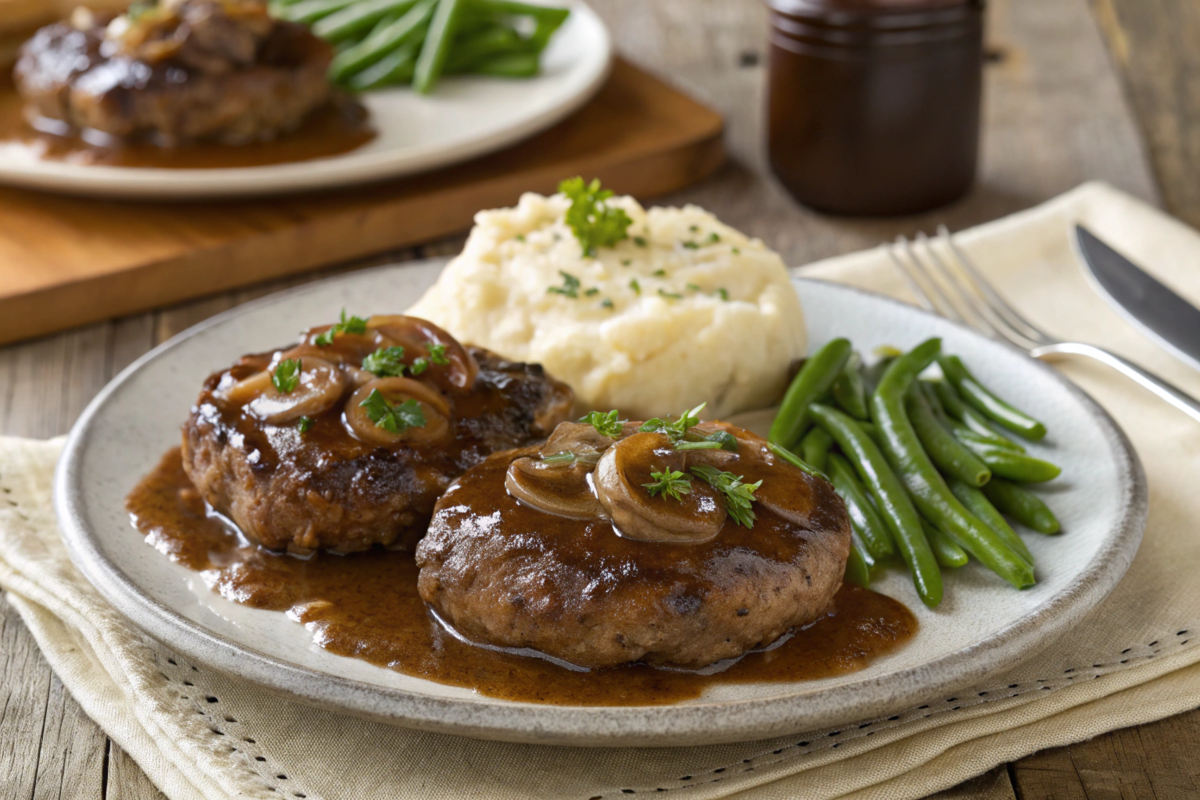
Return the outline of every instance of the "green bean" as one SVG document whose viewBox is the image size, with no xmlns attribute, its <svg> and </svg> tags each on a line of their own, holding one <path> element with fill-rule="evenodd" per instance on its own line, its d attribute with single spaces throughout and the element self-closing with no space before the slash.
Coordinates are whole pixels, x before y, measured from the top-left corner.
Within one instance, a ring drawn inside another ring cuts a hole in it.
<svg viewBox="0 0 1200 800">
<path fill-rule="evenodd" d="M 970 449 L 998 476 L 1023 483 L 1032 483 L 1049 481 L 1061 474 L 1061 468 L 1050 462 L 992 444 L 976 442 L 970 439 L 964 439 L 963 444 Z"/>
<path fill-rule="evenodd" d="M 939 357 L 938 363 L 947 379 L 953 384 L 965 401 L 1000 426 L 1031 440 L 1041 440 L 1047 433 L 1043 424 L 999 398 L 976 380 L 967 369 L 959 357 L 951 355 Z"/>
<path fill-rule="evenodd" d="M 822 471 L 817 469 L 794 454 L 793 452 L 774 443 L 768 443 L 767 448 L 777 456 L 796 467 L 807 474 L 829 480 L 827 475 Z"/>
<path fill-rule="evenodd" d="M 829 390 L 843 367 L 851 351 L 851 344 L 847 339 L 839 338 L 830 341 L 805 362 L 790 384 L 768 434 L 768 440 L 790 449 L 800 439 L 808 424 L 807 408 Z"/>
<path fill-rule="evenodd" d="M 846 505 L 851 521 L 867 549 L 875 559 L 885 559 L 895 554 L 895 547 L 886 526 L 880 517 L 879 513 L 868 497 L 865 489 L 856 476 L 854 468 L 843 456 L 831 452 L 828 459 L 830 480 Z"/>
<path fill-rule="evenodd" d="M 874 563 L 860 541 L 852 535 L 849 553 L 844 573 L 844 581 L 855 584 L 863 588 L 870 588 L 870 570 Z"/>
<path fill-rule="evenodd" d="M 998 446 L 1007 446 L 1025 452 L 1022 446 L 993 430 L 985 417 L 972 407 L 966 404 L 950 382 L 943 380 L 929 381 L 944 409 L 951 418 L 960 422 L 979 436 L 987 439 Z"/>
<path fill-rule="evenodd" d="M 373 65 L 349 79 L 349 86 L 356 91 L 364 91 L 390 85 L 407 83 L 412 80 L 418 49 L 414 41 L 389 54 Z"/>
<path fill-rule="evenodd" d="M 921 519 L 922 528 L 940 566 L 947 568 L 957 568 L 965 565 L 969 560 L 968 554 L 954 541 L 922 517 Z"/>
<path fill-rule="evenodd" d="M 446 62 L 445 70 L 447 74 L 469 71 L 472 67 L 501 54 L 512 54 L 524 46 L 524 42 L 514 30 L 500 25 L 495 25 L 469 37 L 461 37 L 456 41 Z M 529 55 L 527 52 L 520 55 Z"/>
<path fill-rule="evenodd" d="M 955 420 L 950 420 L 948 426 L 955 437 L 965 444 L 969 445 L 976 444 L 1000 448 L 1015 453 L 1024 453 L 1026 448 L 1002 436 L 992 437 L 981 435 L 973 429 Z"/>
<path fill-rule="evenodd" d="M 407 13 L 418 0 L 364 0 L 352 4 L 312 24 L 312 32 L 328 42 L 335 43 L 366 33 L 387 15 Z"/>
<path fill-rule="evenodd" d="M 883 356 L 876 362 L 870 366 L 863 369 L 863 374 L 864 389 L 868 398 L 874 391 L 880 379 L 895 356 Z"/>
<path fill-rule="evenodd" d="M 828 459 L 829 449 L 832 444 L 832 437 L 820 427 L 814 427 L 802 438 L 799 446 L 803 460 L 818 470 L 825 471 Z"/>
<path fill-rule="evenodd" d="M 429 26 L 429 30 L 416 63 L 413 82 L 413 89 L 421 94 L 429 94 L 441 74 L 456 33 L 462 9 L 464 5 L 464 0 L 438 0 L 434 14 Z"/>
<path fill-rule="evenodd" d="M 861 420 L 869 420 L 869 413 L 866 403 L 866 393 L 861 372 L 861 356 L 856 352 L 852 352 L 849 356 L 840 373 L 835 380 L 831 388 L 832 395 L 838 407 L 855 418 Z"/>
<path fill-rule="evenodd" d="M 322 19 L 353 4 L 359 0 L 301 0 L 283 9 L 280 16 L 287 20 L 310 25 L 318 20 Z"/>
<path fill-rule="evenodd" d="M 927 606 L 934 607 L 941 603 L 943 587 L 940 569 L 921 528 L 919 516 L 909 496 L 877 446 L 851 416 L 829 406 L 814 403 L 809 410 L 815 421 L 830 433 L 854 466 L 860 477 L 876 500 L 885 524 L 909 569 L 918 595 Z"/>
<path fill-rule="evenodd" d="M 1060 530 L 1060 523 L 1052 511 L 1039 497 L 1020 486 L 1001 478 L 993 478 L 983 489 L 984 494 L 999 510 L 1030 528 L 1041 533 L 1049 535 L 1057 534 Z"/>
<path fill-rule="evenodd" d="M 873 419 L 880 430 L 884 450 L 891 465 L 911 493 L 916 506 L 925 517 L 981 562 L 1018 589 L 1034 584 L 1033 568 L 1016 554 L 986 525 L 971 514 L 954 495 L 925 452 L 905 412 L 904 399 L 910 385 L 940 352 L 940 338 L 928 340 L 895 360 L 885 373 L 870 402 Z"/>
<path fill-rule="evenodd" d="M 436 0 L 422 0 L 400 17 L 386 18 L 359 44 L 338 54 L 330 66 L 330 76 L 335 81 L 342 82 L 396 51 L 408 43 L 416 41 L 425 31 L 433 12 Z"/>
<path fill-rule="evenodd" d="M 961 481 L 951 480 L 949 484 L 952 491 L 968 510 L 987 525 L 1016 553 L 1032 566 L 1035 559 L 1027 546 L 1009 525 L 1002 515 L 988 499 L 982 491 Z"/>
<path fill-rule="evenodd" d="M 905 403 L 905 410 L 919 440 L 924 449 L 936 466 L 944 473 L 974 486 L 982 486 L 991 478 L 991 472 L 975 453 L 951 434 L 940 422 L 921 387 L 915 384 L 909 390 Z"/>
<path fill-rule="evenodd" d="M 560 25 L 569 16 L 569 9 L 560 7 L 531 4 L 509 0 L 470 0 L 470 4 L 474 9 L 498 15 L 529 16 L 538 19 L 548 19 L 557 20 Z"/>
</svg>

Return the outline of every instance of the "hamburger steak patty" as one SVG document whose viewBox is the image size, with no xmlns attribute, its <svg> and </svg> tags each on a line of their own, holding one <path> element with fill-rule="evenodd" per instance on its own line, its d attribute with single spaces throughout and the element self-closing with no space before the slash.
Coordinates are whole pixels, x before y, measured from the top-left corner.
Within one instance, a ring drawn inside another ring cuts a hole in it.
<svg viewBox="0 0 1200 800">
<path fill-rule="evenodd" d="M 564 422 L 544 446 L 493 455 L 458 479 L 438 502 L 430 529 L 416 550 L 421 598 L 447 623 L 471 641 L 495 646 L 530 649 L 584 668 L 601 668 L 634 661 L 696 668 L 767 645 L 821 615 L 840 586 L 850 546 L 850 523 L 843 504 L 828 482 L 775 459 L 754 434 L 717 423 L 701 423 L 700 430 L 728 430 L 738 438 L 738 454 L 711 450 L 675 451 L 661 433 L 633 433 L 628 424 L 618 445 L 601 442 L 584 426 Z M 681 497 L 651 496 L 643 487 L 651 471 L 668 468 L 691 474 L 704 463 L 763 483 L 755 492 L 753 527 L 742 526 L 725 512 L 719 493 L 698 478 Z M 563 452 L 566 446 L 582 458 L 573 464 L 551 467 L 542 457 Z M 576 491 L 581 481 L 596 491 Z"/>
<path fill-rule="evenodd" d="M 49 119 L 74 130 L 89 129 L 123 139 L 148 139 L 167 146 L 204 138 L 235 144 L 272 138 L 297 126 L 310 112 L 330 99 L 331 89 L 326 73 L 333 55 L 332 48 L 301 25 L 271 18 L 260 0 L 167 0 L 111 20 L 80 9 L 70 21 L 41 28 L 22 48 L 13 74 L 30 122 L 41 129 Z"/>
<path fill-rule="evenodd" d="M 569 413 L 573 397 L 569 388 L 545 374 L 539 365 L 511 363 L 482 348 L 464 348 L 435 325 L 409 317 L 371 317 L 363 334 L 340 333 L 325 347 L 314 343 L 329 326 L 306 331 L 300 345 L 286 350 L 245 356 L 235 366 L 208 377 L 183 429 L 184 470 L 210 506 L 233 521 L 248 538 L 268 548 L 303 554 L 322 549 L 345 553 L 377 545 L 410 548 L 425 531 L 436 501 L 453 479 L 494 452 L 522 446 L 543 437 Z M 370 364 L 386 374 L 382 378 L 359 367 L 372 353 L 388 347 L 404 349 L 391 368 Z M 271 378 L 286 373 L 289 358 L 300 363 L 295 387 L 282 393 Z M 394 416 L 380 415 L 378 424 L 369 411 L 390 408 Z"/>
</svg>

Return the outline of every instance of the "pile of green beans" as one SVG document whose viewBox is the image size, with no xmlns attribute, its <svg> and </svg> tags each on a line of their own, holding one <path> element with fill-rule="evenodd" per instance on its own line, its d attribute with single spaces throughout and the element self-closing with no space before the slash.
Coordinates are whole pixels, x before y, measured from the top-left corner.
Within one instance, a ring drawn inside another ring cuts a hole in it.
<svg viewBox="0 0 1200 800">
<path fill-rule="evenodd" d="M 356 92 L 409 83 L 419 93 L 429 93 L 442 75 L 471 73 L 514 78 L 530 77 L 539 73 L 541 54 L 553 34 L 569 17 L 569 9 L 505 0 L 273 0 L 272 11 L 277 17 L 310 25 L 313 33 L 334 45 L 336 54 L 330 68 L 330 80 Z"/>
<path fill-rule="evenodd" d="M 813 474 L 828 478 L 847 506 L 853 533 L 845 579 L 867 587 L 873 575 L 899 556 L 909 571 L 920 599 L 931 608 L 939 604 L 943 594 L 942 569 L 958 568 L 974 558 L 1019 590 L 1035 584 L 1034 556 L 1008 519 L 1042 534 L 1058 534 L 1061 525 L 1049 507 L 1024 485 L 1052 480 L 1062 472 L 1055 464 L 1032 456 L 1005 431 L 1035 442 L 1046 437 L 1045 425 L 994 394 L 973 375 L 959 357 L 942 352 L 940 339 L 929 339 L 906 353 L 888 347 L 875 352 L 876 362 L 867 366 L 847 339 L 834 339 L 808 358 L 790 383 L 768 437 L 771 451 Z M 936 362 L 942 376 L 929 379 L 921 375 Z"/>
</svg>

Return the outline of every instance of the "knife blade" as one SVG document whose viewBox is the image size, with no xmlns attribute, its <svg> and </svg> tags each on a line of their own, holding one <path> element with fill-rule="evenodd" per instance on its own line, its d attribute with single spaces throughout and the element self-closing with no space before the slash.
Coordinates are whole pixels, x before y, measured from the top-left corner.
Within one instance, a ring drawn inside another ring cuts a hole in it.
<svg viewBox="0 0 1200 800">
<path fill-rule="evenodd" d="M 1104 297 L 1129 321 L 1180 359 L 1200 370 L 1200 310 L 1106 244 L 1082 225 L 1075 225 L 1076 241 L 1080 257 Z"/>
</svg>

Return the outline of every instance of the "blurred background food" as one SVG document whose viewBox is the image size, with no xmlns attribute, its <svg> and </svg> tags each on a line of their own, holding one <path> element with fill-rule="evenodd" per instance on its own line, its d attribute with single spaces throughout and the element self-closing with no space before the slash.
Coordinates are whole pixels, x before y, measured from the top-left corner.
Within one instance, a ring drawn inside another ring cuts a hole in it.
<svg viewBox="0 0 1200 800">
<path fill-rule="evenodd" d="M 0 0 L 0 67 L 7 69 L 15 62 L 18 47 L 40 27 L 68 17 L 79 3 L 75 0 Z M 128 0 L 89 0 L 88 6 L 95 11 L 117 13 L 128 5 Z"/>
</svg>

